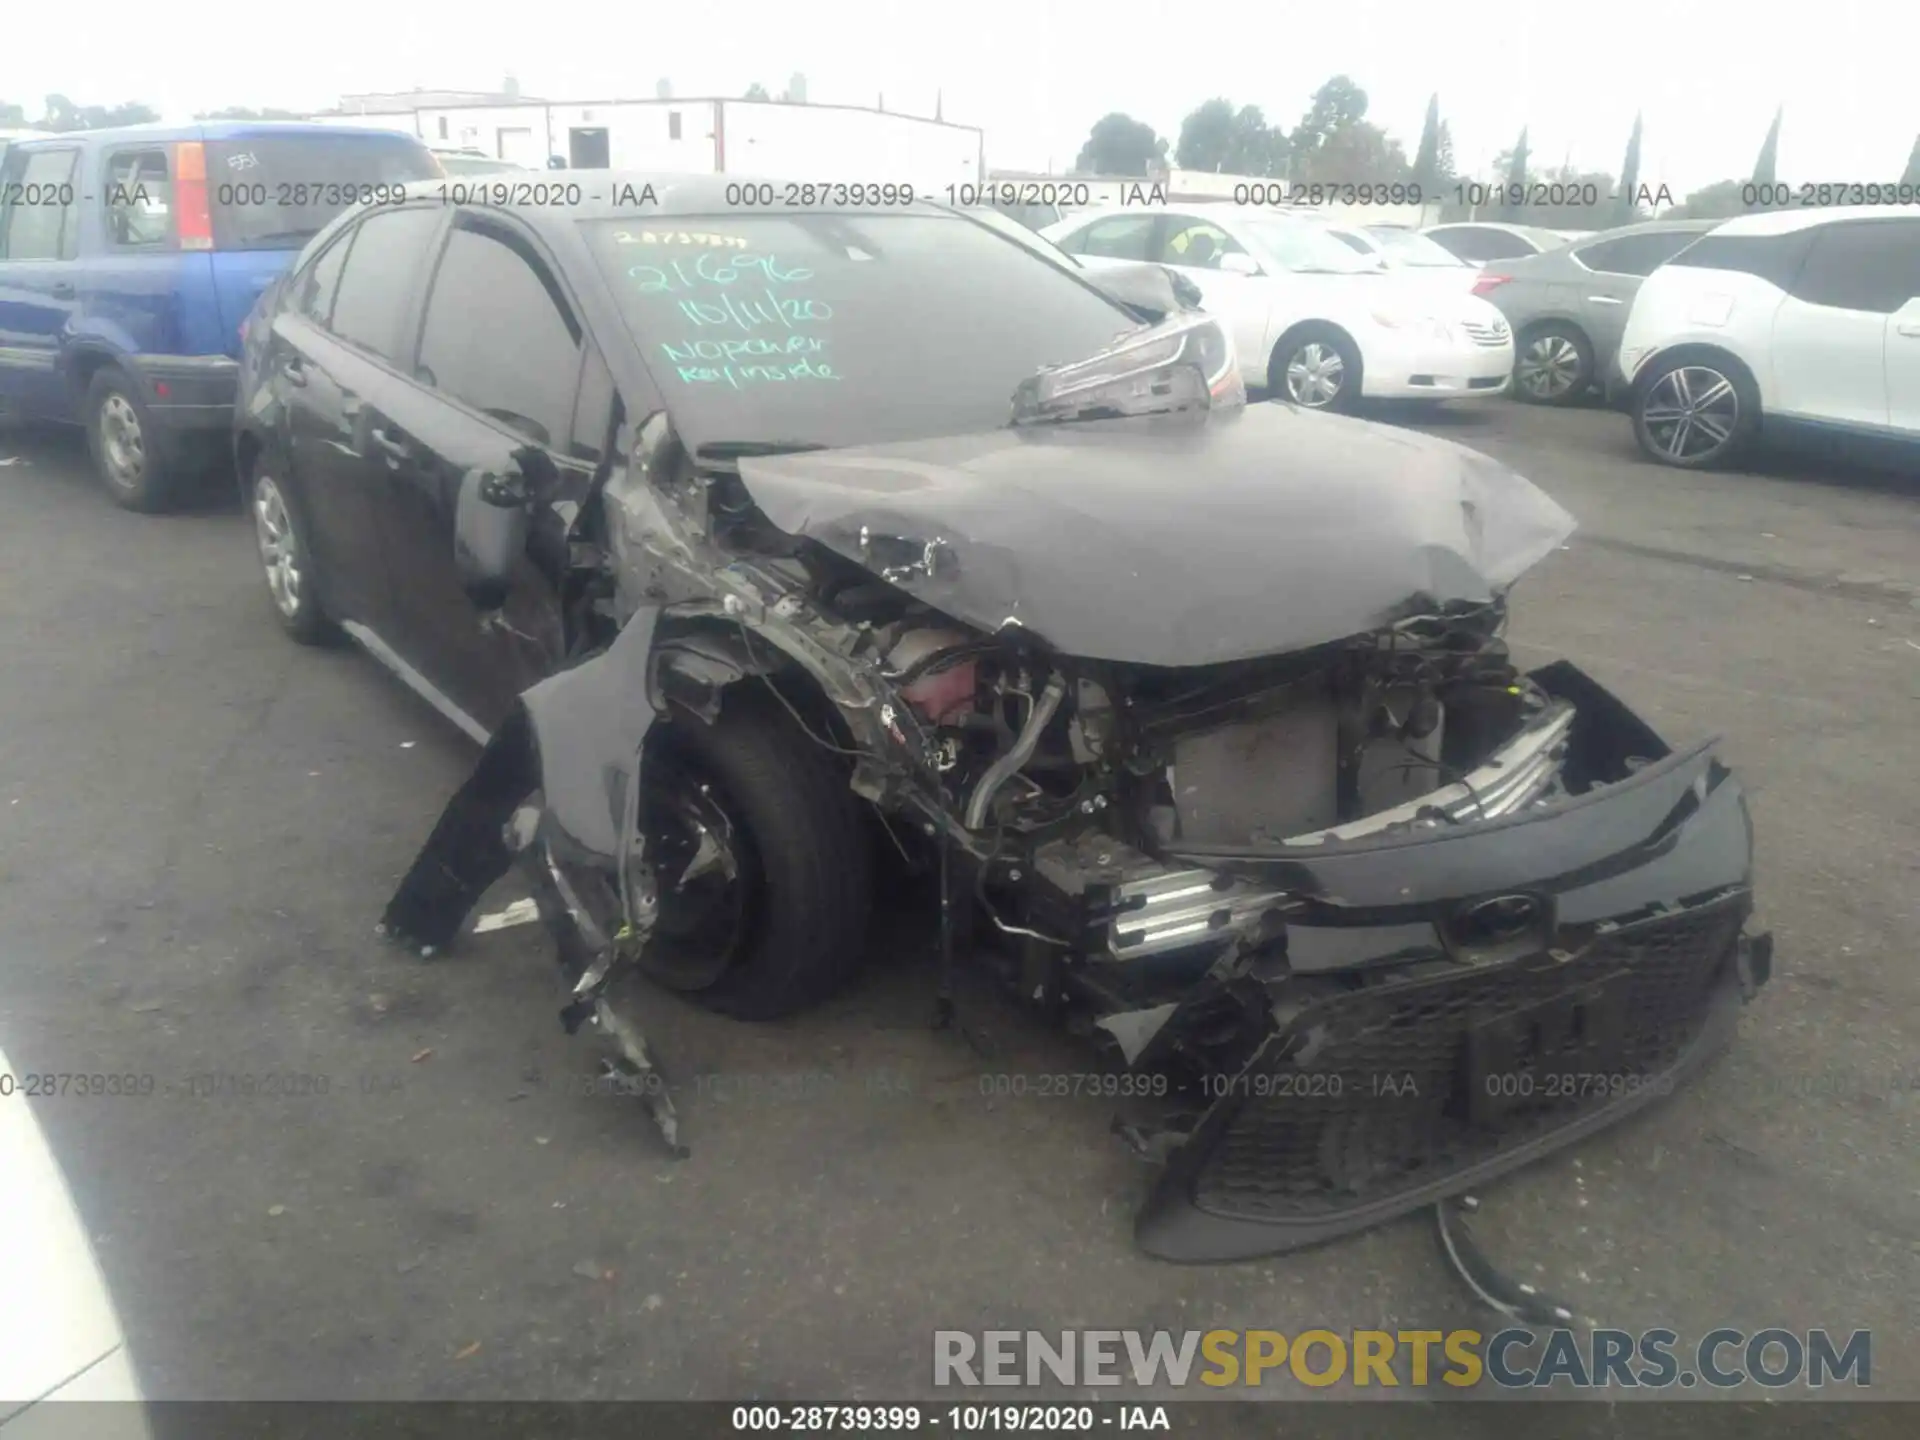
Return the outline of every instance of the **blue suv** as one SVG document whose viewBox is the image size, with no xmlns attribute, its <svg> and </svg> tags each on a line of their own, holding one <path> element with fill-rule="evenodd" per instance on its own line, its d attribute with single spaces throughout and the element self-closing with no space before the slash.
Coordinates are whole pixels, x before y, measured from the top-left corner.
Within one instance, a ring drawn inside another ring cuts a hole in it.
<svg viewBox="0 0 1920 1440">
<path fill-rule="evenodd" d="M 303 123 L 234 122 L 126 127 L 17 141 L 6 148 L 0 168 L 0 419 L 48 420 L 84 426 L 96 469 L 114 501 L 132 510 L 158 511 L 183 494 L 190 479 L 228 451 L 242 329 L 257 296 L 290 265 L 310 238 L 350 205 L 396 198 L 405 183 L 439 176 L 441 168 L 421 140 L 396 132 Z"/>
</svg>

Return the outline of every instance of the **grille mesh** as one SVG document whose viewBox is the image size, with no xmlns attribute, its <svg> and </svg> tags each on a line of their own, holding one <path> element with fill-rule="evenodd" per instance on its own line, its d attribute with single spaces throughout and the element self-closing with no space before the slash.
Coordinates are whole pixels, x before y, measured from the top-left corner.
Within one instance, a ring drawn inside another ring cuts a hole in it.
<svg viewBox="0 0 1920 1440">
<path fill-rule="evenodd" d="M 1272 1040 L 1232 1092 L 1244 1097 L 1194 1180 L 1193 1201 L 1205 1211 L 1254 1219 L 1307 1220 L 1378 1202 L 1483 1160 L 1580 1117 L 1673 1065 L 1699 1030 L 1751 902 L 1743 891 L 1701 907 L 1640 922 L 1602 936 L 1580 957 L 1546 968 L 1501 967 L 1356 991 L 1317 1005 Z M 1474 1060 L 1493 1076 L 1473 1079 Z"/>
</svg>

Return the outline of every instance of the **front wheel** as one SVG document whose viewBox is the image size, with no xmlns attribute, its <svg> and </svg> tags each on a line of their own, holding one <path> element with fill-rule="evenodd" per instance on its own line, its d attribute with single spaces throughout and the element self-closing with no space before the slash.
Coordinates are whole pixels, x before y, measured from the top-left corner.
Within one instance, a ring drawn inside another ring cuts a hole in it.
<svg viewBox="0 0 1920 1440">
<path fill-rule="evenodd" d="M 1362 361 L 1351 339 L 1328 325 L 1304 327 L 1285 336 L 1275 349 L 1270 365 L 1269 385 L 1274 394 L 1306 409 L 1349 413 L 1359 401 L 1362 379 Z"/>
<path fill-rule="evenodd" d="M 734 687 L 712 724 L 681 714 L 651 735 L 642 777 L 647 854 L 660 898 L 654 927 L 637 963 L 653 980 L 720 1012 L 751 1021 L 779 1018 L 826 997 L 851 979 L 862 959 L 872 904 L 872 854 L 861 806 L 838 759 L 807 734 L 776 697 L 757 679 Z"/>
<path fill-rule="evenodd" d="M 1696 358 L 1684 357 L 1657 363 L 1651 375 L 1635 391 L 1633 414 L 1636 439 L 1645 453 L 1662 464 L 1689 469 L 1717 468 L 1731 463 L 1749 445 L 1759 426 L 1759 398 L 1756 386 L 1744 368 L 1712 356 Z"/>
</svg>

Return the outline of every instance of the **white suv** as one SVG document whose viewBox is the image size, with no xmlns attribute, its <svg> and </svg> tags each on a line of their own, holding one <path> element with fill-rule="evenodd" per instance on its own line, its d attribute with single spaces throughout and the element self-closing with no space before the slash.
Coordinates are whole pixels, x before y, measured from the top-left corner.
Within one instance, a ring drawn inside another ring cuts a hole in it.
<svg viewBox="0 0 1920 1440">
<path fill-rule="evenodd" d="M 1728 463 L 1753 441 L 1764 421 L 1770 430 L 1796 425 L 1920 442 L 1920 206 L 1777 210 L 1733 219 L 1706 235 L 1650 276 L 1638 291 L 1621 341 L 1615 387 L 1626 390 L 1638 441 L 1648 455 L 1665 464 L 1699 469 Z"/>
</svg>

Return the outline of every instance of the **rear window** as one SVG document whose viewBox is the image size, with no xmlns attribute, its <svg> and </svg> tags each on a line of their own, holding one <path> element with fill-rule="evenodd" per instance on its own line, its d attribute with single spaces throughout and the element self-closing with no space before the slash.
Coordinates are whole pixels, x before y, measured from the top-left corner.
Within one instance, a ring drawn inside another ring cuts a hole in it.
<svg viewBox="0 0 1920 1440">
<path fill-rule="evenodd" d="M 1708 234 L 1685 249 L 1667 263 L 1673 267 L 1715 270 L 1749 274 L 1766 281 L 1784 291 L 1791 288 L 1807 257 L 1812 231 L 1802 230 L 1779 235 L 1760 236 Z"/>
<path fill-rule="evenodd" d="M 341 212 L 362 201 L 397 199 L 397 188 L 408 182 L 437 177 L 440 172 L 425 146 L 405 136 L 266 134 L 207 142 L 207 182 L 216 250 L 298 250 Z"/>
<path fill-rule="evenodd" d="M 721 441 L 788 441 L 837 445 L 953 433 L 1007 424 L 1015 386 L 1041 368 L 1094 354 L 1139 323 L 1041 250 L 960 216 L 856 213 L 741 216 L 675 217 L 657 228 L 628 221 L 582 221 L 583 230 L 681 430 L 697 444 Z"/>
</svg>

